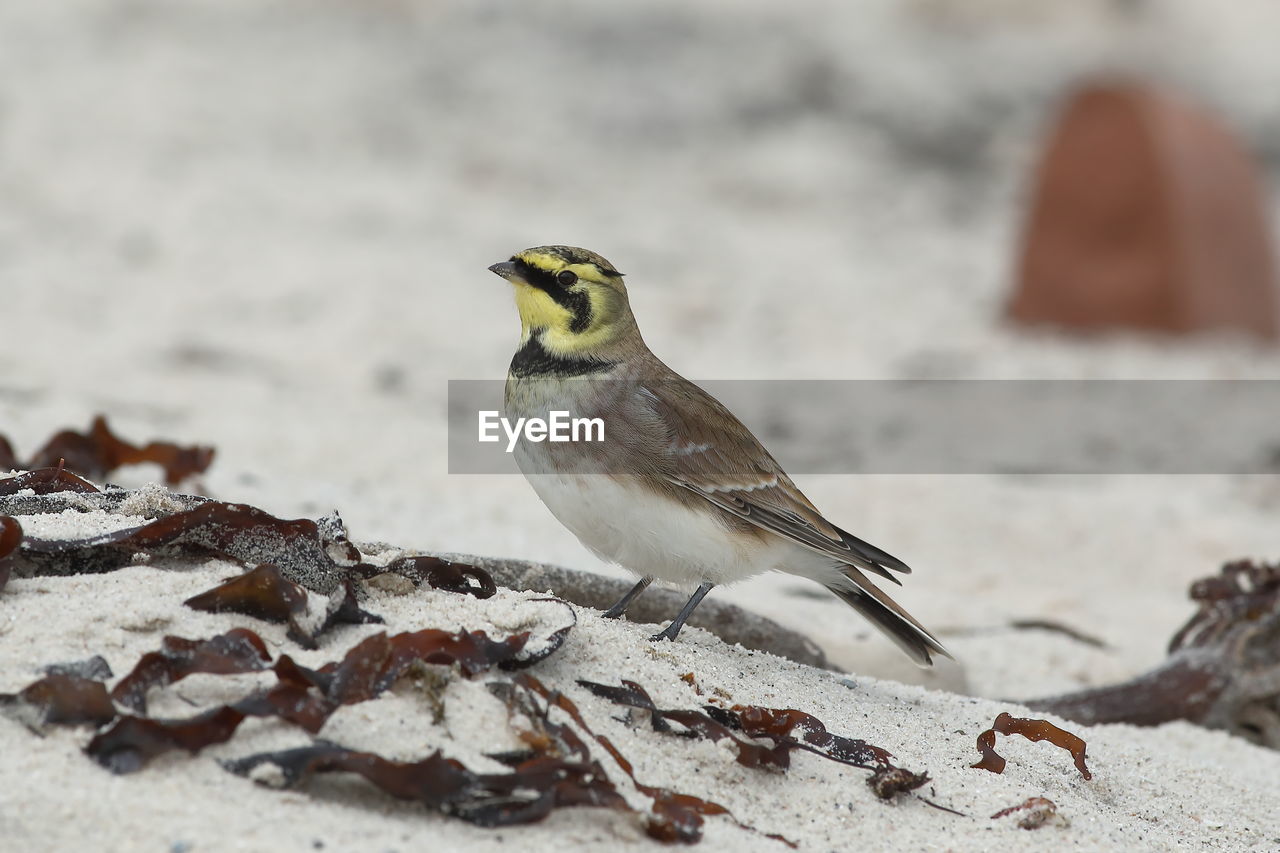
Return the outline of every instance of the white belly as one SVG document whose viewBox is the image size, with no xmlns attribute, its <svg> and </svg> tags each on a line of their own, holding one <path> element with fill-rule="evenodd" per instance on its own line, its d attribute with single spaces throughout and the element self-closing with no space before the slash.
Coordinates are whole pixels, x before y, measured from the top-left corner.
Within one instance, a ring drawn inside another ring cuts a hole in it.
<svg viewBox="0 0 1280 853">
<path fill-rule="evenodd" d="M 625 475 L 548 473 L 565 469 L 562 455 L 572 446 L 519 441 L 513 455 L 526 478 L 552 514 L 597 556 L 637 574 L 688 587 L 708 581 L 717 585 L 738 581 L 775 569 L 823 580 L 833 573 L 833 562 L 779 537 L 760 538 L 731 532 L 712 511 L 698 512 L 670 498 L 642 489 Z M 516 394 L 509 383 L 504 408 L 507 417 L 545 417 L 548 409 L 572 409 L 576 415 L 592 415 L 600 409 L 599 401 L 587 404 L 550 382 L 524 383 Z"/>
<path fill-rule="evenodd" d="M 674 500 L 626 485 L 624 480 L 604 475 L 571 475 L 533 474 L 526 477 L 551 512 L 593 553 L 638 575 L 649 576 L 687 587 L 707 581 L 718 584 L 735 582 L 774 568 L 798 549 L 783 540 L 761 542 L 753 537 L 735 536 L 711 513 L 694 512 Z M 531 466 L 527 470 L 548 470 Z"/>
</svg>

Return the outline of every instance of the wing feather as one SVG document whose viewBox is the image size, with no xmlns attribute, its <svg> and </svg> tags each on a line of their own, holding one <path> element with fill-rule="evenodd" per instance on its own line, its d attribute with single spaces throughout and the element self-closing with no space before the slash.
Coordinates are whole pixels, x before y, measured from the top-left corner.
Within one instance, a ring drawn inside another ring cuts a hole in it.
<svg viewBox="0 0 1280 853">
<path fill-rule="evenodd" d="M 899 583 L 890 571 L 909 573 L 911 568 L 897 558 L 833 525 L 822 516 L 756 438 L 730 411 L 699 387 L 676 375 L 656 383 L 645 383 L 645 394 L 652 402 L 654 412 L 670 433 L 665 470 L 669 481 L 758 526 L 841 563 L 853 565 Z"/>
</svg>

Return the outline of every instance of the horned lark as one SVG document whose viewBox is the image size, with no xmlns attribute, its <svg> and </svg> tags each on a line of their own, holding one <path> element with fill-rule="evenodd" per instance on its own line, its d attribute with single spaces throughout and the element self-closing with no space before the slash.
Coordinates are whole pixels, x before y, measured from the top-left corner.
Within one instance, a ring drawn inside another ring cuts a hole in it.
<svg viewBox="0 0 1280 853">
<path fill-rule="evenodd" d="M 902 561 L 834 526 L 819 513 L 749 430 L 712 396 L 672 371 L 647 348 L 632 313 L 621 274 L 602 256 L 573 246 L 547 246 L 528 249 L 488 268 L 513 284 L 523 332 L 506 381 L 504 415 L 509 419 L 543 417 L 556 410 L 603 420 L 606 435 L 600 446 L 521 440 L 514 450 L 519 466 L 550 511 L 592 552 L 639 575 L 639 583 L 603 615 L 615 618 L 656 578 L 696 590 L 674 620 L 652 639 L 673 639 L 711 587 L 775 569 L 817 581 L 854 608 L 922 665 L 931 664 L 931 652 L 948 654 L 932 634 L 868 580 L 865 571 L 898 582 L 892 573 L 911 571 Z"/>
</svg>

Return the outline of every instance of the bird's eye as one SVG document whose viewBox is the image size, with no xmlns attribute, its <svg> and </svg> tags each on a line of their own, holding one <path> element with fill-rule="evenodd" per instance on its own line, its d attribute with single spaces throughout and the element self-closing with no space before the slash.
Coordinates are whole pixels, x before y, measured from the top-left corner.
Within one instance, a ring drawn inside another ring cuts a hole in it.
<svg viewBox="0 0 1280 853">
<path fill-rule="evenodd" d="M 561 286 L 568 287 L 577 282 L 578 277 L 572 270 L 562 270 L 556 274 L 556 280 Z"/>
</svg>

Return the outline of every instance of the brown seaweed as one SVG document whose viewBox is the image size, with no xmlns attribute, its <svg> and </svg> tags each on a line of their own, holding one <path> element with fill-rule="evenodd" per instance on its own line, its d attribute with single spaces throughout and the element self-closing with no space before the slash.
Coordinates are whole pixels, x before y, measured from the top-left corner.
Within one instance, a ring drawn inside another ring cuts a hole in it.
<svg viewBox="0 0 1280 853">
<path fill-rule="evenodd" d="M 241 700 L 232 706 L 246 715 L 279 717 L 316 734 L 331 714 L 340 706 L 376 699 L 419 663 L 457 665 L 462 674 L 470 676 L 517 661 L 529 638 L 528 631 L 502 640 L 494 640 L 482 631 L 445 632 L 435 628 L 390 636 L 383 632 L 376 633 L 353 646 L 341 660 L 314 670 L 301 666 L 286 655 L 281 656 L 272 668 L 278 683 L 267 690 Z"/>
<path fill-rule="evenodd" d="M 112 433 L 104 416 L 99 415 L 94 418 L 89 430 L 83 433 L 65 429 L 54 436 L 25 463 L 6 466 L 33 469 L 65 464 L 69 469 L 91 479 L 101 479 L 122 466 L 143 463 L 155 463 L 162 467 L 167 484 L 174 485 L 195 474 L 204 472 L 212 462 L 215 452 L 212 448 L 204 446 L 182 446 L 166 441 L 152 441 L 140 447 L 124 440 Z"/>
<path fill-rule="evenodd" d="M 376 633 L 353 646 L 342 659 L 317 669 L 305 668 L 283 654 L 272 666 L 265 645 L 252 631 L 237 629 L 203 641 L 167 637 L 161 650 L 144 656 L 113 692 L 117 702 L 137 713 L 118 715 L 102 683 L 65 675 L 47 676 L 13 699 L 43 710 L 49 722 L 106 724 L 86 747 L 86 754 L 114 773 L 134 773 L 158 756 L 177 749 L 192 753 L 230 740 L 245 717 L 276 717 L 317 733 L 338 706 L 375 699 L 418 663 L 454 664 L 464 676 L 500 668 L 524 668 L 559 649 L 573 622 L 531 642 L 528 631 L 497 640 L 480 631 L 425 630 L 394 635 Z M 575 806 L 605 807 L 642 815 L 649 835 L 665 842 L 697 842 L 706 816 L 724 816 L 754 833 L 719 803 L 639 782 L 630 762 L 607 737 L 593 731 L 575 704 L 526 673 L 492 686 L 535 729 L 521 734 L 530 750 L 498 757 L 511 772 L 480 774 L 437 752 L 419 761 L 401 762 L 323 742 L 299 749 L 260 754 L 223 764 L 243 776 L 270 765 L 286 787 L 302 784 L 309 775 L 340 772 L 358 774 L 392 796 L 422 803 L 481 826 L 506 826 L 539 820 L 556 808 Z M 752 714 L 749 707 L 734 709 L 732 727 L 697 712 L 656 712 L 654 719 L 758 749 L 755 766 L 769 766 L 770 748 L 751 744 L 733 731 L 808 745 L 848 763 L 862 754 L 798 713 Z M 145 716 L 146 691 L 199 672 L 221 674 L 270 670 L 277 684 L 231 704 L 221 705 L 185 719 L 156 719 Z M 625 801 L 577 729 L 602 746 L 652 804 L 648 813 L 639 813 Z M 628 701 L 644 708 L 654 705 L 640 686 L 624 682 Z M 556 723 L 549 716 L 553 706 L 567 714 L 573 725 Z M 761 833 L 790 846 L 796 845 L 781 836 Z M 64 694 L 51 689 L 64 685 L 76 688 Z"/>
<path fill-rule="evenodd" d="M 159 720 L 125 714 L 97 735 L 86 748 L 89 755 L 115 773 L 132 773 L 160 754 L 177 749 L 195 753 L 208 746 L 229 740 L 246 715 L 277 716 L 316 732 L 337 706 L 376 698 L 415 662 L 455 663 L 467 675 L 499 666 L 529 664 L 522 654 L 530 635 L 526 632 L 495 642 L 482 632 L 429 630 L 395 635 L 375 634 L 353 647 L 342 660 L 317 670 L 306 669 L 283 655 L 272 668 L 279 680 L 275 687 L 232 705 L 224 705 L 183 720 Z M 547 754 L 521 758 L 510 773 L 478 774 L 438 752 L 419 762 L 399 762 L 321 742 L 306 748 L 253 756 L 224 765 L 246 776 L 265 763 L 278 768 L 286 785 L 294 786 L 313 773 L 346 772 L 359 774 L 394 797 L 415 800 L 482 826 L 502 826 L 539 820 L 554 808 L 579 804 L 630 809 L 579 738 L 575 756 L 563 758 Z M 137 704 L 146 687 L 167 683 L 194 671 L 217 672 L 240 671 L 261 662 L 255 654 L 245 659 L 245 648 L 256 652 L 261 641 L 249 631 L 239 630 L 207 641 L 169 641 L 159 657 L 146 656 L 125 681 L 133 685 L 126 693 Z M 558 641 L 543 642 L 545 648 L 558 647 Z"/>
<path fill-rule="evenodd" d="M 522 674 L 516 678 L 516 685 L 544 700 L 548 706 L 555 706 L 566 712 L 575 724 L 601 745 L 630 779 L 637 790 L 652 799 L 651 814 L 646 820 L 646 833 L 662 842 L 696 843 L 702 838 L 703 816 L 722 815 L 732 820 L 741 828 L 781 842 L 792 848 L 797 847 L 794 843 L 780 835 L 765 833 L 739 820 L 723 805 L 692 795 L 673 792 L 667 789 L 642 783 L 636 778 L 633 766 L 607 736 L 597 734 L 592 730 L 575 704 L 559 691 L 551 691 L 532 675 Z M 576 749 L 584 753 L 587 747 L 566 727 L 555 727 L 546 714 L 530 714 L 526 709 L 525 717 L 539 721 L 543 728 L 555 736 L 550 740 L 572 738 L 571 743 L 576 741 Z M 630 692 L 648 701 L 647 693 L 633 682 L 624 682 Z M 591 682 L 578 682 L 585 687 Z"/>
<path fill-rule="evenodd" d="M 223 558 L 251 566 L 266 564 L 275 566 L 283 580 L 332 597 L 350 575 L 368 577 L 393 571 L 440 589 L 488 598 L 497 591 L 491 575 L 476 566 L 429 557 L 402 558 L 383 568 L 362 564 L 360 551 L 350 542 L 340 518 L 335 515 L 318 519 L 281 519 L 250 505 L 200 499 L 195 505 L 143 525 L 77 539 L 42 539 L 27 537 L 14 558 L 29 573 L 44 575 L 69 575 L 110 571 L 133 562 L 138 555 L 154 558 Z M 53 475 L 31 472 L 0 482 L 0 495 L 6 482 L 29 485 L 37 473 L 46 480 Z M 349 617 L 368 621 L 351 608 L 355 601 L 350 597 L 336 604 L 347 609 L 334 617 L 340 620 Z M 303 631 L 300 623 L 294 625 L 300 637 L 315 633 Z M 284 609 L 293 613 L 296 603 L 284 602 Z M 251 582 L 268 584 L 266 577 L 253 577 Z M 278 588 L 272 596 L 289 595 Z M 242 598 L 249 590 L 234 593 Z"/>
<path fill-rule="evenodd" d="M 15 561 L 14 555 L 23 540 L 23 531 L 21 525 L 15 518 L 8 516 L 0 516 L 0 592 L 4 589 L 11 575 Z"/>
<path fill-rule="evenodd" d="M 418 662 L 456 665 L 464 675 L 470 677 L 496 667 L 505 670 L 524 669 L 546 658 L 560 648 L 577 619 L 551 632 L 534 651 L 528 651 L 531 635 L 527 630 L 499 640 L 492 639 L 485 631 L 464 631 L 450 632 L 439 629 L 427 629 L 388 636 L 384 633 L 373 634 L 353 648 L 340 663 L 323 667 L 319 672 L 332 678 L 332 684 L 327 688 L 331 697 L 339 702 L 364 701 L 353 697 L 372 698 L 385 690 Z"/>
<path fill-rule="evenodd" d="M 622 680 L 620 687 L 579 680 L 578 684 L 596 695 L 618 704 L 646 711 L 654 731 L 719 741 L 728 738 L 734 743 L 737 762 L 749 767 L 785 770 L 790 765 L 790 753 L 799 748 L 836 762 L 872 771 L 867 783 L 878 798 L 889 799 L 899 794 L 917 790 L 931 780 L 927 773 L 916 773 L 891 764 L 892 753 L 861 740 L 832 734 L 815 716 L 793 709 L 776 709 L 747 705 L 736 705 L 728 709 L 706 704 L 703 711 L 658 709 L 645 689 L 635 682 Z M 752 743 L 737 734 L 772 741 L 772 746 Z M 960 814 L 921 797 L 923 801 L 944 811 Z"/>
<path fill-rule="evenodd" d="M 272 564 L 287 581 L 330 596 L 327 624 L 369 621 L 372 617 L 359 611 L 347 579 L 351 568 L 359 564 L 361 556 L 336 515 L 318 519 L 280 519 L 253 506 L 182 497 L 188 507 L 142 525 L 78 538 L 48 539 L 26 536 L 5 565 L 17 575 L 58 576 L 112 571 L 143 558 L 195 559 L 222 558 L 247 565 Z M 53 476 L 69 476 L 55 468 L 0 480 L 0 500 L 18 504 L 7 508 L 12 512 L 54 512 L 70 509 L 81 511 L 99 505 L 117 504 L 131 493 L 116 489 L 59 502 L 56 495 L 3 498 L 5 483 L 49 482 Z M 299 636 L 314 635 L 297 624 Z"/>
<path fill-rule="evenodd" d="M 329 608 L 319 607 L 315 602 L 315 594 L 283 577 L 278 567 L 271 564 L 263 564 L 208 591 L 187 599 L 183 604 L 194 609 L 209 612 L 234 612 L 274 622 L 288 623 L 289 628 L 287 636 L 308 650 L 317 648 L 317 637 L 336 624 L 358 624 L 383 621 L 380 617 L 362 610 L 357 606 L 354 588 L 349 586 L 342 588 L 329 598 Z"/>
<path fill-rule="evenodd" d="M 341 705 L 326 694 L 332 677 L 298 665 L 289 655 L 282 655 L 271 669 L 277 678 L 277 685 L 234 703 L 232 707 L 248 716 L 265 717 L 277 717 L 300 727 L 313 734 L 318 733 L 328 718 Z"/>
<path fill-rule="evenodd" d="M 116 711 L 104 684 L 100 681 L 68 674 L 50 674 L 29 685 L 17 694 L 0 694 L 0 703 L 10 715 L 20 719 L 37 728 L 50 724 L 69 725 L 90 724 L 98 727 L 116 717 Z"/>
<path fill-rule="evenodd" d="M 436 589 L 472 595 L 479 599 L 486 599 L 496 594 L 497 586 L 489 573 L 473 565 L 432 556 L 400 557 L 383 567 L 364 564 L 356 568 L 359 574 L 367 578 L 383 574 L 396 574 L 411 580 L 416 587 L 424 583 Z"/>
<path fill-rule="evenodd" d="M 727 739 L 734 744 L 737 762 L 752 768 L 767 767 L 785 770 L 790 764 L 790 747 L 775 742 L 772 747 L 753 743 L 737 735 L 730 727 L 731 715 L 722 721 L 696 710 L 662 710 L 656 707 L 648 693 L 637 682 L 622 680 L 620 688 L 579 679 L 578 684 L 594 694 L 614 703 L 647 711 L 654 731 L 672 732 L 671 722 L 681 726 L 684 734 L 714 741 Z"/>
<path fill-rule="evenodd" d="M 35 468 L 0 480 L 0 495 L 13 495 L 26 490 L 38 495 L 51 494 L 62 492 L 93 493 L 101 491 L 98 487 L 68 470 L 61 463 L 56 466 Z"/>
<path fill-rule="evenodd" d="M 102 544 L 124 545 L 129 549 L 162 554 L 166 549 L 177 548 L 182 554 L 224 556 L 248 562 L 272 562 L 258 558 L 301 549 L 318 553 L 326 551 L 328 543 L 321 537 L 317 522 L 310 519 L 283 520 L 251 505 L 210 501 L 192 509 L 177 513 L 139 527 L 117 532 L 103 537 Z M 358 560 L 358 551 L 345 556 L 352 561 Z"/>
<path fill-rule="evenodd" d="M 175 749 L 182 749 L 194 754 L 208 746 L 225 742 L 231 738 L 246 715 L 231 707 L 221 706 L 190 718 L 178 720 L 161 720 L 129 715 L 122 716 L 94 737 L 86 748 L 86 753 L 104 767 L 116 774 L 134 773 L 156 756 Z"/>
<path fill-rule="evenodd" d="M 509 773 L 479 774 L 438 751 L 417 762 L 392 761 L 372 753 L 352 750 L 333 744 L 321 742 L 309 747 L 255 755 L 222 764 L 227 770 L 248 777 L 265 764 L 279 771 L 283 787 L 294 787 L 313 774 L 342 772 L 360 775 L 394 798 L 418 802 L 486 828 L 538 822 L 558 806 L 595 805 L 625 808 L 625 802 L 596 764 L 541 757 L 522 762 Z"/>
<path fill-rule="evenodd" d="M 577 683 L 596 695 L 618 704 L 648 711 L 653 729 L 662 732 L 672 731 L 670 723 L 677 723 L 688 734 L 715 741 L 729 738 L 735 746 L 738 762 L 749 767 L 771 767 L 784 770 L 790 765 L 790 753 L 796 749 L 812 752 L 834 761 L 868 770 L 891 766 L 891 753 L 864 741 L 831 734 L 819 719 L 798 710 L 736 705 L 729 709 L 708 705 L 703 711 L 658 709 L 644 689 L 634 682 L 625 680 L 617 687 L 581 680 Z M 739 732 L 749 737 L 773 741 L 771 746 L 753 743 L 739 736 Z"/>
<path fill-rule="evenodd" d="M 1003 773 L 1007 761 L 994 750 L 997 734 L 1017 734 L 1033 741 L 1045 740 L 1071 753 L 1076 767 L 1085 779 L 1090 780 L 1092 776 L 1085 763 L 1086 744 L 1083 739 L 1044 720 L 1014 717 L 1006 712 L 1002 712 L 996 718 L 991 728 L 981 733 L 977 739 L 977 748 L 982 757 L 980 761 L 970 766 L 998 774 Z"/>
<path fill-rule="evenodd" d="M 216 674 L 232 674 L 262 671 L 270 665 L 270 655 L 262 639 L 248 629 L 237 628 L 205 640 L 191 640 L 174 636 L 164 637 L 160 651 L 145 654 L 130 672 L 112 690 L 112 699 L 136 713 L 146 713 L 146 694 L 151 688 L 164 687 L 195 673 Z"/>
<path fill-rule="evenodd" d="M 245 573 L 227 580 L 218 586 L 185 600 L 184 605 L 194 609 L 209 612 L 234 612 L 274 622 L 288 622 L 296 631 L 299 627 L 298 622 L 306 616 L 308 605 L 308 592 L 301 586 L 283 578 L 277 567 L 270 564 L 262 564 Z"/>
<path fill-rule="evenodd" d="M 773 709 L 756 706 L 735 705 L 727 711 L 707 705 L 708 712 L 714 716 L 725 715 L 751 737 L 772 739 L 777 745 L 809 751 L 834 761 L 865 769 L 875 769 L 892 766 L 889 760 L 892 754 L 861 739 L 852 739 L 830 733 L 822 722 L 812 715 L 793 709 Z M 793 731 L 801 734 L 799 739 L 793 736 Z"/>
<path fill-rule="evenodd" d="M 363 564 L 359 550 L 350 541 L 340 519 L 335 515 L 318 519 L 281 519 L 253 506 L 186 497 L 195 504 L 143 525 L 75 539 L 25 538 L 13 530 L 16 521 L 4 522 L 0 550 L 0 573 L 20 570 L 37 575 L 67 575 L 110 571 L 135 562 L 137 558 L 223 558 L 251 566 L 272 565 L 274 569 L 256 569 L 222 589 L 192 598 L 192 607 L 235 610 L 289 622 L 292 637 L 313 648 L 316 636 L 335 624 L 378 621 L 358 608 L 350 578 L 395 572 L 438 589 L 488 598 L 497 592 L 493 578 L 480 567 L 435 557 L 405 557 L 384 568 Z M 106 494 L 60 467 L 20 474 L 0 481 L 0 496 L 28 490 L 39 492 L 83 491 L 118 501 L 127 493 L 115 489 Z M 304 624 L 308 601 L 300 587 L 330 596 L 324 623 L 316 628 Z M 85 510 L 84 502 L 42 503 L 38 509 L 25 506 L 15 511 L 55 512 L 64 509 Z M 7 576 L 0 574 L 0 589 Z"/>
<path fill-rule="evenodd" d="M 100 682 L 67 675 L 49 675 L 14 696 L 0 697 L 0 701 L 39 724 L 87 721 L 110 724 L 93 739 L 86 751 L 97 761 L 117 773 L 134 772 L 158 755 L 177 748 L 193 752 L 229 739 L 245 716 L 276 717 L 315 733 L 339 706 L 373 700 L 419 663 L 454 664 L 466 676 L 496 668 L 521 669 L 547 657 L 562 645 L 574 621 L 538 639 L 534 652 L 529 651 L 531 634 L 525 631 L 497 641 L 482 631 L 450 632 L 434 629 L 396 634 L 377 633 L 354 645 L 341 660 L 313 671 L 282 655 L 273 665 L 265 644 L 257 634 L 241 627 L 202 641 L 166 636 L 159 651 L 145 654 L 108 696 Z M 161 720 L 146 717 L 146 697 L 149 690 L 168 685 L 194 674 L 233 674 L 272 671 L 278 682 L 270 688 L 187 719 Z M 117 716 L 111 700 L 135 713 Z"/>
<path fill-rule="evenodd" d="M 1206 727 L 1223 729 L 1272 748 L 1280 748 L 1280 636 L 1280 565 L 1238 561 L 1226 564 L 1217 575 L 1198 580 L 1191 586 L 1190 596 L 1197 605 L 1196 614 L 1170 639 L 1169 656 L 1162 664 L 1123 683 L 1025 702 L 1028 707 L 1086 724 L 1122 722 L 1147 726 L 1185 719 Z"/>
<path fill-rule="evenodd" d="M 536 722 L 542 731 L 551 735 L 550 742 L 568 742 L 584 757 L 589 755 L 589 748 L 568 726 L 559 726 L 551 721 L 548 712 L 551 706 L 559 707 L 589 736 L 597 741 L 631 780 L 637 790 L 650 797 L 652 815 L 645 820 L 646 833 L 655 839 L 666 842 L 696 843 L 702 838 L 703 816 L 709 814 L 728 814 L 728 810 L 721 805 L 695 797 L 679 794 L 660 787 L 645 785 L 636 778 L 633 766 L 607 736 L 597 734 L 589 727 L 577 706 L 560 692 L 550 690 L 533 676 L 525 675 L 517 678 L 516 684 L 530 694 L 540 697 L 547 705 L 540 713 L 526 713 L 527 718 Z"/>
<path fill-rule="evenodd" d="M 876 768 L 867 779 L 868 786 L 879 799 L 890 800 L 900 794 L 916 790 L 929 782 L 931 777 L 926 773 L 918 773 L 899 767 L 889 765 Z M 935 807 L 956 814 L 960 813 L 925 800 Z"/>
<path fill-rule="evenodd" d="M 19 556 L 38 573 L 50 575 L 92 573 L 112 570 L 132 562 L 136 556 L 197 558 L 220 557 L 248 564 L 272 563 L 289 577 L 319 591 L 333 591 L 340 583 L 342 570 L 359 562 L 359 551 L 346 540 L 340 523 L 331 519 L 281 519 L 251 505 L 207 501 L 143 525 L 82 539 L 60 540 L 25 538 Z"/>
</svg>

